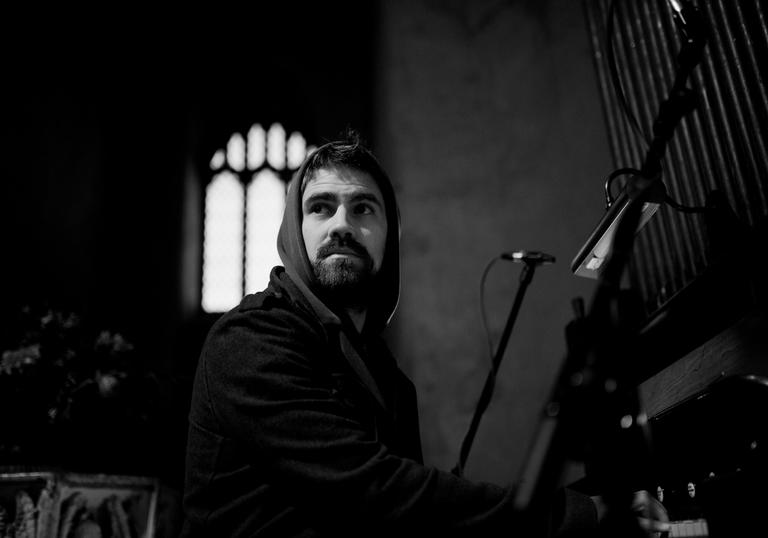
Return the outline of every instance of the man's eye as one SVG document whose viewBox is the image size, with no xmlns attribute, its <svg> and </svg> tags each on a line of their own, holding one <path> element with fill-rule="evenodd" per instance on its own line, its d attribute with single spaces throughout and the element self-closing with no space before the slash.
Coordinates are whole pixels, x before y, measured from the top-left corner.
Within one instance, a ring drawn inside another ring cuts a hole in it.
<svg viewBox="0 0 768 538">
<path fill-rule="evenodd" d="M 324 214 L 329 212 L 329 208 L 328 208 L 327 204 L 317 203 L 310 205 L 309 210 L 310 213 L 315 214 Z"/>
<path fill-rule="evenodd" d="M 359 204 L 355 206 L 355 213 L 359 215 L 364 215 L 373 214 L 374 212 L 374 207 L 368 204 Z"/>
</svg>

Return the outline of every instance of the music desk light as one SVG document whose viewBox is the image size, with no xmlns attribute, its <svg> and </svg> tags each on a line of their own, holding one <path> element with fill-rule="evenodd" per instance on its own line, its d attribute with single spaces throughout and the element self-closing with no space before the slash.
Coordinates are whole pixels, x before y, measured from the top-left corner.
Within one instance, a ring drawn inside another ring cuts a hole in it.
<svg viewBox="0 0 768 538">
<path fill-rule="evenodd" d="M 627 193 L 628 183 L 615 200 L 610 202 L 606 212 L 576 256 L 571 263 L 571 270 L 577 276 L 596 279 L 600 276 L 601 268 L 610 254 L 616 229 L 630 202 L 630 198 Z M 655 183 L 642 207 L 642 213 L 635 231 L 636 233 L 649 221 L 665 198 L 666 190 L 663 184 L 659 178 Z"/>
</svg>

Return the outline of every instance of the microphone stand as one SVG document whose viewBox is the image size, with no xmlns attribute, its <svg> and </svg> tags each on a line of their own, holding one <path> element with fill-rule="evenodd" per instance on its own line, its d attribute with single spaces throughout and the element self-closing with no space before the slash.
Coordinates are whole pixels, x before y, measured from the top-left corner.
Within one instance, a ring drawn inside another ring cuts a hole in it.
<svg viewBox="0 0 768 538">
<path fill-rule="evenodd" d="M 489 404 L 492 396 L 496 378 L 501 362 L 526 291 L 532 280 L 536 266 L 545 262 L 541 260 L 525 258 L 521 260 L 524 264 L 519 280 L 520 282 L 499 343 L 492 361 L 492 365 L 482 391 L 471 422 L 460 449 L 459 461 L 452 470 L 455 475 L 462 476 L 468 455 L 482 416 Z"/>
<path fill-rule="evenodd" d="M 666 100 L 661 104 L 653 128 L 654 135 L 639 174 L 629 182 L 626 190 L 630 201 L 614 236 L 611 254 L 600 278 L 587 315 L 575 319 L 566 330 L 569 350 L 551 396 L 545 407 L 538 434 L 534 441 L 514 500 L 524 528 L 534 535 L 542 532 L 542 522 L 547 520 L 554 492 L 560 485 L 569 460 L 587 462 L 587 475 L 594 483 L 605 504 L 606 512 L 601 524 L 601 536 L 622 537 L 646 537 L 631 509 L 634 492 L 640 489 L 649 489 L 647 480 L 653 477 L 652 452 L 647 418 L 642 409 L 637 388 L 630 376 L 631 365 L 641 358 L 635 355 L 637 332 L 627 315 L 620 286 L 621 278 L 632 251 L 635 234 L 644 204 L 661 181 L 661 162 L 668 142 L 681 118 L 696 107 L 693 92 L 685 87 L 686 80 L 701 58 L 706 39 L 703 23 L 692 5 L 687 3 L 683 46 L 679 52 L 676 77 Z"/>
</svg>

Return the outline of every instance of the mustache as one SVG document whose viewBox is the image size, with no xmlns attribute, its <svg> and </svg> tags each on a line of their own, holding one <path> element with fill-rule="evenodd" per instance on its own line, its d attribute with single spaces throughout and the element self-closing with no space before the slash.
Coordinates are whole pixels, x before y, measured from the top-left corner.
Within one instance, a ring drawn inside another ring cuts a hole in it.
<svg viewBox="0 0 768 538">
<path fill-rule="evenodd" d="M 334 238 L 327 244 L 318 248 L 317 254 L 318 258 L 325 258 L 336 253 L 347 253 L 351 251 L 354 254 L 366 259 L 370 259 L 370 255 L 364 246 L 351 237 L 346 238 Z"/>
</svg>

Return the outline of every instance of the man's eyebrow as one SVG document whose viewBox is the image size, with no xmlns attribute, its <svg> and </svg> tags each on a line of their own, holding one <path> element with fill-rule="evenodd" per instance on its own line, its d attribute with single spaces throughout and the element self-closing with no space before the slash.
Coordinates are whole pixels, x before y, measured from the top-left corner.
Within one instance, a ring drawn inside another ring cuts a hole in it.
<svg viewBox="0 0 768 538">
<path fill-rule="evenodd" d="M 351 201 L 355 202 L 364 201 L 372 202 L 381 207 L 382 203 L 377 196 L 371 193 L 359 193 L 355 194 L 351 197 Z"/>
<path fill-rule="evenodd" d="M 336 201 L 338 197 L 334 194 L 329 192 L 318 192 L 312 194 L 305 199 L 304 205 L 310 204 L 310 203 L 318 201 Z"/>
<path fill-rule="evenodd" d="M 339 199 L 338 195 L 334 193 L 320 191 L 322 192 L 317 192 L 310 195 L 303 201 L 305 206 L 314 202 L 321 201 L 328 201 L 335 202 Z M 372 193 L 364 192 L 360 193 L 355 193 L 349 197 L 349 201 L 353 203 L 364 201 L 373 203 L 380 207 L 384 206 L 378 197 Z"/>
</svg>

